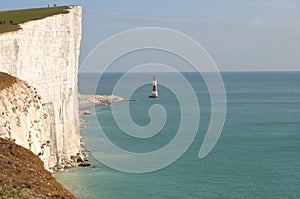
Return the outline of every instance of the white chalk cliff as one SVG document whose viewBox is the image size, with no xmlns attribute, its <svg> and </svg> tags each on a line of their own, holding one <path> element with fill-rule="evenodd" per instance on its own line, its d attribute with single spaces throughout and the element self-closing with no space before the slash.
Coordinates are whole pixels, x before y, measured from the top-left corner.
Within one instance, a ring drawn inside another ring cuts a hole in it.
<svg viewBox="0 0 300 199">
<path fill-rule="evenodd" d="M 2 118 L 0 116 L 0 136 L 8 138 L 15 139 L 17 143 L 27 148 L 31 149 L 34 153 L 39 154 L 44 163 L 46 168 L 52 167 L 62 162 L 69 160 L 71 156 L 76 155 L 80 150 L 79 122 L 78 115 L 77 86 L 78 61 L 80 49 L 82 9 L 78 6 L 70 6 L 69 13 L 56 15 L 37 20 L 31 21 L 21 24 L 21 29 L 13 32 L 0 33 L 0 71 L 8 74 L 24 81 L 24 82 L 12 85 L 0 91 L 0 98 L 2 95 L 0 106 L 0 114 L 4 114 Z M 27 106 L 31 107 L 26 117 L 23 108 Z M 36 105 L 30 104 L 29 99 L 35 100 Z M 16 118 L 19 118 L 19 123 L 16 123 Z M 14 107 L 18 107 L 17 110 L 13 111 Z M 28 94 L 27 99 L 24 93 Z"/>
<path fill-rule="evenodd" d="M 36 88 L 31 87 L 27 82 L 23 81 L 4 73 L 0 73 L 0 137 L 12 140 L 30 150 L 37 155 L 44 161 L 45 165 L 48 165 L 48 159 L 50 155 L 50 147 L 49 132 L 47 126 L 47 119 L 48 115 L 43 111 L 42 107 L 41 96 L 37 92 Z"/>
</svg>

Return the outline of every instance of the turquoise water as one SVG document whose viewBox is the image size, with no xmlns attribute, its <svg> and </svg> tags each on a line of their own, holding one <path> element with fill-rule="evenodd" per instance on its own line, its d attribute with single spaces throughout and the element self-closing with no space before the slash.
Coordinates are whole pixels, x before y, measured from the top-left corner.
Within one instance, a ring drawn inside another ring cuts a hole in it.
<svg viewBox="0 0 300 199">
<path fill-rule="evenodd" d="M 223 73 L 227 97 L 227 116 L 222 134 L 217 144 L 210 154 L 204 159 L 198 159 L 198 153 L 208 126 L 210 117 L 210 98 L 205 85 L 200 76 L 194 73 L 188 73 L 184 74 L 194 88 L 199 100 L 201 114 L 200 127 L 197 135 L 192 145 L 182 157 L 168 167 L 158 171 L 142 174 L 129 174 L 113 170 L 105 166 L 93 157 L 88 158 L 96 167 L 94 168 L 79 168 L 55 174 L 56 178 L 79 198 L 179 198 L 300 198 L 300 72 L 291 73 Z M 135 101 L 130 102 L 130 109 L 133 120 L 140 125 L 145 125 L 149 122 L 148 111 L 149 107 L 156 103 L 162 104 L 168 112 L 168 118 L 165 126 L 158 135 L 146 140 L 137 140 L 123 134 L 113 120 L 110 106 L 96 108 L 97 120 L 93 115 L 85 116 L 89 128 L 81 130 L 81 135 L 86 139 L 94 139 L 97 135 L 97 123 L 100 123 L 109 138 L 117 145 L 127 150 L 137 152 L 148 152 L 159 148 L 165 145 L 175 136 L 180 118 L 180 109 L 174 93 L 163 87 L 159 87 L 160 98 L 154 101 L 147 98 L 151 84 L 138 88 L 132 97 Z M 108 74 L 103 77 L 97 90 L 100 94 L 110 94 L 114 84 L 121 74 Z M 79 77 L 79 89 L 81 93 L 89 94 L 93 92 L 89 85 L 95 83 L 96 75 L 86 74 Z M 172 74 L 158 74 L 158 78 L 172 78 Z M 142 75 L 151 80 L 151 74 L 137 74 Z M 103 155 L 109 155 L 109 151 L 104 151 Z"/>
</svg>

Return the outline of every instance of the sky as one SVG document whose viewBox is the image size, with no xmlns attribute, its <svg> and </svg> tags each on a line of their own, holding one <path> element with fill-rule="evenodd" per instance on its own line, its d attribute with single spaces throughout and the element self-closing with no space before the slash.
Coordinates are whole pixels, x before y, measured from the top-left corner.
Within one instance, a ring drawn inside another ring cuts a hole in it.
<svg viewBox="0 0 300 199">
<path fill-rule="evenodd" d="M 94 47 L 109 37 L 120 32 L 134 28 L 147 27 L 160 27 L 173 29 L 182 32 L 195 40 L 203 46 L 215 62 L 221 71 L 300 71 L 300 0 L 185 0 L 153 0 L 149 1 L 133 0 L 112 0 L 108 1 L 76 0 L 29 0 L 17 1 L 5 0 L 1 0 L 0 10 L 7 10 L 37 7 L 44 7 L 55 4 L 60 5 L 81 5 L 83 8 L 83 33 L 81 47 L 80 64 L 84 60 Z M 157 52 L 145 52 L 137 56 L 131 55 L 114 64 L 125 65 L 134 64 L 153 61 L 167 63 L 171 65 L 181 63 L 171 56 L 162 54 Z M 156 57 L 152 61 L 150 57 Z"/>
</svg>

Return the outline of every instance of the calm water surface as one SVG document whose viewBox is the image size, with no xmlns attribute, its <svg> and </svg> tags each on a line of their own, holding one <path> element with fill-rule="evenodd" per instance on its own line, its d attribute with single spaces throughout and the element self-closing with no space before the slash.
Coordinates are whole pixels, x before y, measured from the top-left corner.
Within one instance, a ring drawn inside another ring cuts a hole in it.
<svg viewBox="0 0 300 199">
<path fill-rule="evenodd" d="M 143 174 L 129 174 L 116 171 L 105 166 L 92 157 L 88 157 L 96 168 L 79 168 L 55 174 L 56 178 L 79 198 L 102 198 L 106 199 L 123 198 L 214 198 L 300 198 L 300 72 L 290 73 L 222 73 L 226 89 L 228 107 L 226 121 L 221 137 L 212 152 L 204 159 L 198 159 L 198 153 L 209 123 L 210 113 L 210 98 L 206 87 L 200 76 L 194 73 L 188 73 L 184 74 L 194 88 L 199 100 L 201 115 L 200 126 L 197 136 L 192 145 L 182 157 L 170 166 L 159 171 Z M 155 150 L 165 145 L 175 136 L 180 120 L 180 110 L 175 94 L 166 88 L 159 87 L 160 98 L 154 101 L 147 98 L 151 90 L 151 83 L 138 89 L 131 98 L 137 100 L 130 103 L 130 109 L 133 120 L 140 125 L 146 125 L 149 121 L 148 111 L 152 104 L 158 103 L 164 106 L 169 115 L 166 124 L 158 136 L 138 142 L 134 139 L 125 135 L 116 125 L 112 117 L 110 106 L 96 108 L 97 120 L 93 115 L 85 116 L 89 129 L 81 129 L 81 135 L 86 139 L 93 139 L 97 134 L 97 123 L 99 122 L 109 138 L 122 148 L 136 152 L 145 152 Z M 114 84 L 121 74 L 106 74 L 101 81 L 96 93 L 103 94 L 111 94 Z M 79 89 L 81 93 L 88 94 L 92 93 L 90 85 L 96 82 L 97 76 L 89 74 L 79 76 Z M 158 74 L 158 78 L 172 78 L 172 74 Z M 137 74 L 142 75 L 151 80 L 153 74 Z M 110 152 L 103 152 L 106 156 Z"/>
</svg>

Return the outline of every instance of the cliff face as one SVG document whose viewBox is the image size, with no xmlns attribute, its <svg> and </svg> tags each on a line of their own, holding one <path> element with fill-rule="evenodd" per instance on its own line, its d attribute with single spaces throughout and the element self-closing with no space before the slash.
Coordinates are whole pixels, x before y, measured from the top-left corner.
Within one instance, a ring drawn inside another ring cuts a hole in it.
<svg viewBox="0 0 300 199">
<path fill-rule="evenodd" d="M 39 20 L 32 21 L 21 24 L 21 29 L 17 31 L 4 33 L 0 34 L 0 71 L 11 75 L 27 82 L 31 87 L 36 88 L 36 92 L 40 96 L 41 110 L 41 115 L 47 115 L 42 132 L 43 141 L 49 141 L 49 154 L 45 159 L 46 167 L 52 167 L 56 164 L 69 159 L 71 155 L 76 155 L 80 150 L 80 145 L 78 123 L 77 81 L 78 62 L 81 36 L 81 24 L 82 12 L 81 7 L 73 6 L 69 8 L 69 13 L 56 15 Z M 23 127 L 15 130 L 15 135 L 19 138 L 26 136 L 28 132 L 24 132 Z M 29 142 L 23 139 L 16 140 L 23 146 L 29 149 Z M 33 152 L 37 153 L 39 151 L 34 151 L 35 146 L 40 145 L 36 140 L 31 145 Z M 19 86 L 9 88 L 13 90 L 18 90 Z M 0 114 L 4 108 L 0 106 Z M 6 92 L 12 92 L 11 90 Z"/>
<path fill-rule="evenodd" d="M 41 96 L 38 95 L 36 89 L 31 87 L 28 83 L 6 74 L 0 72 L 0 128 L 0 137 L 15 140 L 16 143 L 20 144 L 29 149 L 43 160 L 47 166 L 50 153 L 49 152 L 49 132 L 48 132 L 46 120 L 48 116 L 42 109 Z"/>
</svg>

